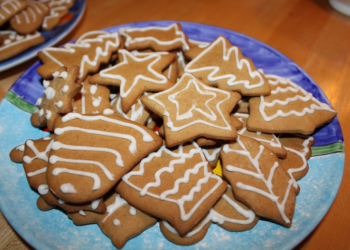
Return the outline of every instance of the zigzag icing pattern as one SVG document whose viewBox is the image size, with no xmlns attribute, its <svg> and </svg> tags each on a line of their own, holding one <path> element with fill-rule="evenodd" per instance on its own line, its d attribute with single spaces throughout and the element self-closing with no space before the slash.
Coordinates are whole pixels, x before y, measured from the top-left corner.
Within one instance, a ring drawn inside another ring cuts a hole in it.
<svg viewBox="0 0 350 250">
<path fill-rule="evenodd" d="M 189 153 L 183 153 L 183 145 L 179 146 L 178 153 L 173 152 L 163 146 L 156 152 L 152 153 L 146 158 L 143 159 L 140 163 L 140 169 L 137 171 L 132 171 L 122 177 L 123 181 L 135 189 L 139 191 L 141 196 L 148 195 L 158 199 L 168 201 L 177 204 L 180 210 L 180 216 L 183 221 L 187 221 L 201 204 L 208 197 L 221 185 L 222 181 L 220 177 L 208 172 L 207 163 L 200 149 L 196 143 L 192 142 L 195 148 L 191 149 Z M 159 195 L 155 195 L 147 190 L 152 187 L 155 188 L 161 186 L 161 174 L 165 172 L 173 173 L 175 164 L 185 163 L 186 159 L 192 158 L 195 154 L 199 154 L 201 156 L 202 162 L 197 164 L 191 169 L 186 170 L 183 177 L 175 181 L 174 186 L 172 189 L 164 191 Z M 155 157 L 160 157 L 164 151 L 166 153 L 177 159 L 170 161 L 169 165 L 158 170 L 155 175 L 156 181 L 146 184 L 142 189 L 128 180 L 133 176 L 143 176 L 145 169 L 145 164 L 151 162 Z M 199 180 L 196 185 L 192 187 L 189 193 L 178 199 L 167 198 L 168 195 L 177 193 L 181 183 L 185 183 L 189 181 L 189 176 L 192 174 L 197 175 L 201 171 L 205 176 Z M 212 187 L 210 191 L 203 196 L 201 198 L 191 209 L 187 214 L 184 208 L 184 202 L 193 200 L 194 194 L 201 190 L 201 186 L 208 182 L 209 179 L 214 179 L 218 182 Z"/>
</svg>

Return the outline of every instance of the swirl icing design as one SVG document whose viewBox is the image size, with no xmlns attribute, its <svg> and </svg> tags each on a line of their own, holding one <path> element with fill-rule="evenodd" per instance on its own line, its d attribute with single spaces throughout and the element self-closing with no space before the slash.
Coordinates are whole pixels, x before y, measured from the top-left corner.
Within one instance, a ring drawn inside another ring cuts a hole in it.
<svg viewBox="0 0 350 250">
<path fill-rule="evenodd" d="M 262 116 L 265 121 L 271 121 L 279 117 L 287 117 L 293 115 L 301 117 L 308 113 L 308 114 L 312 114 L 316 110 L 323 110 L 335 113 L 336 111 L 331 108 L 326 104 L 319 101 L 313 97 L 311 93 L 309 93 L 299 86 L 288 79 L 273 75 L 265 75 L 270 85 L 274 88 L 271 92 L 270 96 L 265 97 L 260 95 L 260 101 L 259 110 Z M 302 103 L 302 110 L 295 110 L 291 109 L 291 105 L 296 103 Z M 278 105 L 281 108 L 276 111 L 270 112 L 269 109 L 273 108 Z"/>
<path fill-rule="evenodd" d="M 262 182 L 265 190 L 259 188 L 255 186 L 243 183 L 238 180 L 236 182 L 236 187 L 239 189 L 244 190 L 258 194 L 269 199 L 277 208 L 282 218 L 287 225 L 291 222 L 287 216 L 285 212 L 285 207 L 288 197 L 289 199 L 291 186 L 297 184 L 293 178 L 288 180 L 288 184 L 281 202 L 280 197 L 275 194 L 273 189 L 274 187 L 272 183 L 274 178 L 275 172 L 279 165 L 278 161 L 274 162 L 270 168 L 268 176 L 264 175 L 261 168 L 259 161 L 265 150 L 265 147 L 262 145 L 259 146 L 259 152 L 253 157 L 251 153 L 246 148 L 239 136 L 237 139 L 237 142 L 242 149 L 241 150 L 233 149 L 226 143 L 223 147 L 223 152 L 227 154 L 234 153 L 248 159 L 251 164 L 252 168 L 246 168 L 236 167 L 230 164 L 225 164 L 225 169 L 229 172 L 239 173 L 241 174 L 248 175 L 260 182 Z"/>
<path fill-rule="evenodd" d="M 161 200 L 172 202 L 178 205 L 180 212 L 180 216 L 183 221 L 189 220 L 193 214 L 198 208 L 223 182 L 220 177 L 208 171 L 207 163 L 204 156 L 196 143 L 192 142 L 194 147 L 187 153 L 184 152 L 182 144 L 178 149 L 178 152 L 171 151 L 164 146 L 163 146 L 156 152 L 152 153 L 141 161 L 139 170 L 130 172 L 122 177 L 123 181 L 135 189 L 139 191 L 141 196 L 148 195 Z M 177 165 L 183 167 L 186 160 L 194 157 L 195 155 L 199 156 L 202 161 L 184 171 L 183 176 L 174 180 L 174 184 L 173 188 L 161 191 L 161 194 L 155 194 L 160 192 L 155 190 L 162 185 L 162 173 L 173 173 L 179 171 Z M 141 188 L 134 177 L 142 178 L 148 171 L 150 165 L 154 159 L 161 157 L 163 153 L 175 158 L 169 162 L 168 166 L 160 167 L 155 174 L 155 181 L 148 183 Z M 189 211 L 185 209 L 185 204 L 192 201 L 195 194 L 201 191 L 202 185 L 206 185 L 211 178 L 216 181 L 215 185 L 211 186 L 210 190 L 206 193 L 193 205 Z M 196 181 L 187 193 L 177 198 L 169 198 L 169 196 L 177 195 L 179 192 L 181 183 L 188 183 L 189 181 L 190 175 L 194 175 L 203 176 Z M 133 177 L 133 181 L 129 180 Z M 150 189 L 154 190 L 151 192 Z"/>
</svg>

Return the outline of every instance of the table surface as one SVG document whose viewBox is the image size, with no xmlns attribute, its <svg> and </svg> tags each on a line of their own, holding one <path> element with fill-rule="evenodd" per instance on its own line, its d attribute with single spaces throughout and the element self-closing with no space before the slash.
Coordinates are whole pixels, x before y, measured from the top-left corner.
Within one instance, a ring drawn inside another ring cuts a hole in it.
<svg viewBox="0 0 350 250">
<path fill-rule="evenodd" d="M 332 9 L 327 0 L 248 0 L 244 1 L 224 0 L 177 0 L 150 0 L 146 1 L 128 0 L 86 0 L 86 11 L 80 23 L 59 45 L 76 38 L 88 31 L 101 29 L 119 24 L 142 21 L 161 20 L 174 20 L 194 22 L 218 26 L 239 32 L 266 43 L 289 57 L 305 70 L 318 84 L 338 112 L 338 117 L 341 125 L 345 140 L 350 139 L 350 127 L 346 125 L 350 118 L 350 101 L 350 92 L 347 88 L 350 80 L 350 18 Z M 350 249 L 350 195 L 346 194 L 350 187 L 350 165 L 348 159 L 350 151 L 346 150 L 345 171 L 340 189 L 334 202 L 326 216 L 311 234 L 304 241 L 300 243 L 297 249 Z M 0 212 L 0 249 L 31 249 L 29 245 L 14 232 Z M 7 71 L 0 73 L 0 101 L 9 88 L 14 82 L 37 58 L 29 61 Z"/>
</svg>

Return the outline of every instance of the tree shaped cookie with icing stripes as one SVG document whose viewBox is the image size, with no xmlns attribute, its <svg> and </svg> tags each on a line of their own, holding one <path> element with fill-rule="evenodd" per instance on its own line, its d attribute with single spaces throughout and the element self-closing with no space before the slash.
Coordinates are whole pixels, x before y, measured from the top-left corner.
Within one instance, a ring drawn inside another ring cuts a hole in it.
<svg viewBox="0 0 350 250">
<path fill-rule="evenodd" d="M 27 1 L 21 0 L 5 0 L 0 2 L 0 26 L 1 26 L 7 22 L 11 18 L 16 14 L 25 9 L 28 5 Z"/>
<path fill-rule="evenodd" d="M 205 83 L 225 90 L 232 90 L 240 93 L 244 96 L 251 96 L 266 95 L 270 93 L 270 87 L 263 74 L 256 69 L 253 63 L 250 59 L 243 56 L 239 48 L 230 44 L 230 43 L 224 36 L 219 36 L 216 40 L 211 43 L 207 48 L 194 59 L 186 65 L 184 72 L 189 73 L 200 79 Z"/>
<path fill-rule="evenodd" d="M 100 214 L 88 211 L 81 211 L 78 213 L 72 213 L 67 215 L 77 225 L 98 224 L 102 232 L 110 238 L 114 246 L 120 249 L 123 247 L 128 240 L 137 236 L 147 229 L 153 226 L 157 222 L 156 218 L 152 217 L 133 207 L 126 201 L 120 197 L 120 195 L 114 192 L 106 198 L 105 202 L 107 206 L 107 212 L 103 214 Z"/>
<path fill-rule="evenodd" d="M 33 1 L 27 1 L 28 3 L 28 7 L 19 13 L 14 16 L 10 21 L 11 27 L 16 31 L 21 34 L 29 34 L 39 29 L 42 24 L 43 21 L 45 16 L 50 12 L 50 8 L 44 3 Z"/>
<path fill-rule="evenodd" d="M 110 90 L 105 86 L 97 84 L 89 84 L 89 75 L 82 83 L 82 88 L 80 92 L 75 96 L 74 101 L 73 108 L 73 112 L 77 113 L 86 114 L 102 114 L 105 109 L 111 109 L 111 106 L 109 98 L 110 96 Z"/>
<path fill-rule="evenodd" d="M 185 235 L 196 225 L 198 221 L 206 215 L 210 209 L 221 196 L 226 189 L 227 183 L 218 176 L 213 173 L 199 147 L 196 143 L 191 142 L 169 150 L 164 145 L 156 152 L 143 159 L 134 169 L 123 177 L 121 182 L 117 187 L 117 192 L 131 204 L 152 215 L 170 222 L 180 235 Z"/>
<path fill-rule="evenodd" d="M 122 40 L 118 33 L 111 33 L 103 31 L 92 31 L 84 34 L 74 43 L 68 43 L 61 48 L 56 48 L 50 47 L 44 49 L 38 53 L 38 57 L 44 63 L 37 70 L 39 75 L 46 79 L 50 78 L 52 74 L 62 66 L 70 67 L 74 65 L 80 66 L 78 78 L 84 80 L 88 73 L 94 73 L 98 71 L 102 63 L 109 63 L 112 53 L 113 53 L 123 46 Z"/>
<path fill-rule="evenodd" d="M 165 27 L 157 27 L 135 28 L 122 28 L 118 31 L 125 38 L 125 48 L 130 51 L 135 50 L 139 50 L 151 48 L 155 51 L 170 51 L 181 48 L 188 51 L 189 47 L 188 39 L 185 33 L 183 33 L 182 29 L 180 24 L 175 23 Z"/>
<path fill-rule="evenodd" d="M 79 92 L 82 87 L 82 85 L 76 82 L 79 70 L 79 66 L 74 66 L 67 71 L 66 67 L 61 68 L 53 74 L 54 78 L 52 81 L 44 80 L 43 84 L 45 88 L 43 97 L 38 99 L 36 104 L 39 109 L 32 114 L 31 118 L 31 122 L 34 127 L 43 127 L 47 126 L 49 131 L 53 131 L 54 127 L 54 120 L 62 115 L 73 111 L 72 103 L 73 101 L 73 97 Z"/>
<path fill-rule="evenodd" d="M 143 96 L 141 100 L 147 107 L 159 116 L 163 118 L 164 123 L 165 137 L 167 146 L 170 147 L 201 137 L 223 140 L 231 140 L 236 138 L 237 133 L 231 122 L 230 113 L 240 98 L 239 94 L 235 92 L 221 90 L 216 88 L 210 87 L 202 83 L 190 74 L 184 74 L 177 84 L 171 88 L 162 92 L 147 96 Z"/>
<path fill-rule="evenodd" d="M 240 201 L 251 209 L 259 216 L 267 218 L 276 222 L 286 227 L 290 227 L 292 223 L 296 199 L 296 195 L 295 190 L 298 186 L 295 180 L 291 178 L 288 174 L 279 164 L 277 156 L 268 149 L 255 140 L 244 136 L 239 136 L 236 141 L 223 145 L 221 156 L 223 167 L 223 175 L 231 184 L 236 199 Z"/>
<path fill-rule="evenodd" d="M 13 149 L 10 154 L 11 160 L 23 163 L 23 167 L 26 174 L 27 181 L 31 187 L 39 193 L 42 200 L 40 203 L 44 204 L 51 209 L 57 206 L 68 212 L 76 212 L 80 210 L 87 210 L 99 212 L 106 212 L 106 207 L 104 203 L 101 199 L 96 200 L 91 202 L 79 204 L 68 203 L 65 201 L 56 197 L 51 191 L 48 186 L 46 180 L 46 173 L 48 160 L 48 156 L 51 149 L 53 143 L 54 135 L 49 136 L 51 137 L 46 137 L 36 140 L 28 140 L 22 145 Z M 16 156 L 14 159 L 14 153 L 18 154 L 22 151 L 23 152 L 21 161 L 16 160 Z M 23 147 L 23 151 L 19 149 Z M 42 209 L 47 210 L 47 207 Z M 40 210 L 43 207 L 39 207 Z"/>
<path fill-rule="evenodd" d="M 250 115 L 247 122 L 247 126 L 248 130 L 270 133 L 300 133 L 306 135 L 313 133 L 315 129 L 331 121 L 336 115 L 338 113 L 325 103 L 322 103 L 313 97 L 311 93 L 309 93 L 299 86 L 288 79 L 273 75 L 266 75 L 267 78 L 271 86 L 272 90 L 270 95 L 251 98 L 249 101 L 250 111 Z"/>
<path fill-rule="evenodd" d="M 49 187 L 57 196 L 66 201 L 79 203 L 94 200 L 101 197 L 105 194 L 118 182 L 120 178 L 138 163 L 141 159 L 159 148 L 163 142 L 161 138 L 151 130 L 141 125 L 125 119 L 114 114 L 113 110 L 105 110 L 103 115 L 84 115 L 77 113 L 70 113 L 59 119 L 56 119 L 54 131 L 56 135 L 50 154 L 46 177 Z"/>
<path fill-rule="evenodd" d="M 131 107 L 144 92 L 149 91 L 160 91 L 165 90 L 173 86 L 175 82 L 171 82 L 167 77 L 162 74 L 162 70 L 168 66 L 175 59 L 175 54 L 161 54 L 157 53 L 151 54 L 145 57 L 144 56 L 140 57 L 134 55 L 126 50 L 119 50 L 119 63 L 112 67 L 105 69 L 94 75 L 90 78 L 90 82 L 106 85 L 113 85 L 120 86 L 120 93 L 122 109 L 124 113 L 127 113 Z"/>
</svg>

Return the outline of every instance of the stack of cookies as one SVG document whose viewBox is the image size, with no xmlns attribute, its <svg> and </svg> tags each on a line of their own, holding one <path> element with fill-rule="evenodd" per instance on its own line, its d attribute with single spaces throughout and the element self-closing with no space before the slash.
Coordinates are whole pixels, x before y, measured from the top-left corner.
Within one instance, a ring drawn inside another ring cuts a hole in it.
<svg viewBox="0 0 350 250">
<path fill-rule="evenodd" d="M 40 31 L 48 31 L 54 28 L 67 13 L 74 4 L 74 0 L 0 0 L 0 61 L 5 60 L 22 52 L 31 47 L 44 42 L 45 38 L 41 35 Z"/>
<path fill-rule="evenodd" d="M 265 219 L 289 228 L 292 224 L 297 194 L 301 191 L 297 181 L 307 174 L 311 147 L 314 142 L 312 135 L 315 129 L 329 122 L 336 116 L 336 112 L 325 103 L 321 103 L 299 86 L 287 79 L 273 75 L 265 75 L 261 70 L 257 70 L 251 60 L 243 56 L 240 49 L 221 36 L 210 43 L 189 40 L 178 23 L 166 27 L 124 28 L 115 33 L 100 31 L 86 33 L 75 42 L 60 48 L 47 48 L 37 54 L 43 63 L 37 70 L 43 78 L 44 94 L 37 102 L 38 109 L 31 117 L 32 126 L 49 130 L 52 135 L 36 140 L 29 140 L 10 151 L 12 161 L 23 163 L 28 182 L 40 195 L 37 201 L 38 208 L 44 211 L 58 207 L 66 211 L 68 216 L 77 225 L 96 223 L 117 248 L 122 248 L 128 240 L 154 225 L 158 221 L 163 235 L 171 242 L 182 245 L 194 244 L 204 237 L 212 222 L 229 231 L 240 231 L 252 229 L 259 219 Z M 220 160 L 222 167 L 222 176 L 213 173 Z"/>
</svg>

